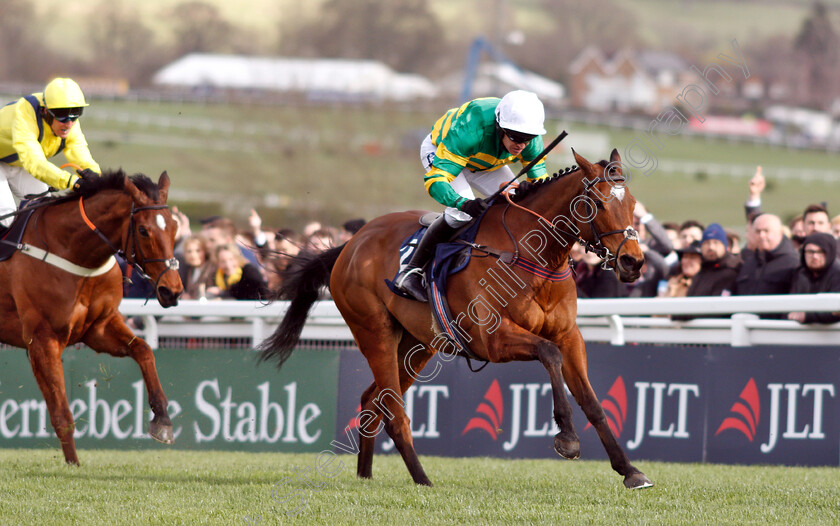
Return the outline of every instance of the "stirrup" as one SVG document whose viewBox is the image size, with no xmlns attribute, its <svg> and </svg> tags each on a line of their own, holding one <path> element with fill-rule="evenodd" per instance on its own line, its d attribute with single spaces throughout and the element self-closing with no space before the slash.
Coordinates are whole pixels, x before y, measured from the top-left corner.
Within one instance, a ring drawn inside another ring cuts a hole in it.
<svg viewBox="0 0 840 526">
<path fill-rule="evenodd" d="M 396 288 L 403 293 L 417 301 L 425 303 L 428 302 L 425 291 L 422 284 L 423 278 L 422 268 L 417 267 L 406 270 L 403 275 L 398 276 L 398 280 L 395 280 L 394 284 Z M 416 274 L 417 284 L 411 282 L 410 279 L 407 283 L 408 278 Z M 412 284 L 412 287 L 407 287 L 408 282 Z"/>
<path fill-rule="evenodd" d="M 416 273 L 420 274 L 421 282 L 422 280 L 422 268 L 418 267 L 414 267 L 400 272 L 398 279 L 395 283 L 395 286 L 402 291 L 407 292 L 404 288 L 404 284 L 406 279 L 411 275 Z"/>
</svg>

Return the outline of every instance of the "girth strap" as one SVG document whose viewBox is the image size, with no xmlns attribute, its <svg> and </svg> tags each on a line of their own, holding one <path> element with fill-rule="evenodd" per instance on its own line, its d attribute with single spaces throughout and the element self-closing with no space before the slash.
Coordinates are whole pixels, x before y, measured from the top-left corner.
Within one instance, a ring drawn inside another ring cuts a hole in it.
<svg viewBox="0 0 840 526">
<path fill-rule="evenodd" d="M 105 264 L 97 268 L 89 268 L 80 266 L 73 263 L 66 259 L 34 246 L 23 243 L 19 245 L 20 251 L 29 256 L 59 268 L 77 276 L 86 277 L 94 277 L 102 275 L 111 270 L 116 263 L 116 259 L 112 256 L 109 257 Z"/>
</svg>

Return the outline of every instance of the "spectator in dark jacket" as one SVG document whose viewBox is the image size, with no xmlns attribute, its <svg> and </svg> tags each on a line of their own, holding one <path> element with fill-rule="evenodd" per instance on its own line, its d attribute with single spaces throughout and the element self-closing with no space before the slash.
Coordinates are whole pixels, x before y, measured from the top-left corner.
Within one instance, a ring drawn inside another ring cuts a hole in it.
<svg viewBox="0 0 840 526">
<path fill-rule="evenodd" d="M 576 242 L 576 248 L 572 250 L 576 261 L 574 278 L 577 288 L 578 298 L 604 298 L 627 297 L 627 290 L 625 284 L 620 282 L 613 270 L 605 270 L 601 268 L 601 259 L 593 253 L 584 253 Z"/>
<path fill-rule="evenodd" d="M 805 238 L 801 252 L 801 263 L 794 275 L 790 292 L 797 294 L 804 294 L 826 292 L 840 292 L 840 261 L 836 260 L 837 245 L 836 240 L 829 233 L 815 232 Z M 794 312 L 787 315 L 788 319 L 795 320 L 801 323 L 834 323 L 840 321 L 840 317 L 837 313 L 821 312 Z"/>
<path fill-rule="evenodd" d="M 728 296 L 732 293 L 741 263 L 738 257 L 729 252 L 727 234 L 719 223 L 712 223 L 704 231 L 700 247 L 703 261 L 699 272 L 694 278 L 686 296 Z"/>
<path fill-rule="evenodd" d="M 789 239 L 784 236 L 781 221 L 777 216 L 765 213 L 757 216 L 751 226 L 756 248 L 752 251 L 745 251 L 743 263 L 736 280 L 734 294 L 741 295 L 788 294 L 792 276 L 799 263 L 799 258 Z"/>
<path fill-rule="evenodd" d="M 232 243 L 219 245 L 216 249 L 216 258 L 218 269 L 215 276 L 215 286 L 208 288 L 207 293 L 224 298 L 242 300 L 253 300 L 268 299 L 269 293 L 266 284 L 259 269 L 242 256 L 238 246 Z"/>
</svg>

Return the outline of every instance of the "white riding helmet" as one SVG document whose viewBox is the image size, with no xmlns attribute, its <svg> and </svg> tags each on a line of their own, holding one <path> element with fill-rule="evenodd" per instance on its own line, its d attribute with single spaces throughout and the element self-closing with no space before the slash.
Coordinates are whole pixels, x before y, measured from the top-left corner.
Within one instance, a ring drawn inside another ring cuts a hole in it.
<svg viewBox="0 0 840 526">
<path fill-rule="evenodd" d="M 502 98 L 495 111 L 497 122 L 501 128 L 507 129 L 530 135 L 542 135 L 547 133 L 544 127 L 545 113 L 544 106 L 535 93 L 522 90 L 516 90 L 508 93 Z"/>
</svg>

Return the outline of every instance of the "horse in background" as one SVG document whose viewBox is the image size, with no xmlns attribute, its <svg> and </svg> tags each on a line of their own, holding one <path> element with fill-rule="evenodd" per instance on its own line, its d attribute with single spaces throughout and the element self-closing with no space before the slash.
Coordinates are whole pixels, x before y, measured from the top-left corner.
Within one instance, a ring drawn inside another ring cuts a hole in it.
<svg viewBox="0 0 840 526">
<path fill-rule="evenodd" d="M 651 487 L 651 481 L 631 463 L 608 426 L 605 414 L 588 380 L 585 344 L 576 323 L 577 296 L 574 280 L 556 278 L 569 273 L 569 251 L 576 240 L 600 254 L 623 282 L 635 281 L 645 260 L 632 225 L 635 200 L 626 187 L 619 153 L 614 149 L 609 160 L 593 164 L 575 153 L 578 166 L 537 184 L 516 197 L 493 203 L 482 218 L 472 250 L 492 257 L 472 257 L 467 267 L 450 277 L 446 297 L 452 313 L 462 313 L 459 329 L 468 335 L 473 356 L 493 363 L 539 360 L 549 373 L 553 394 L 553 414 L 559 430 L 553 446 L 561 456 L 572 460 L 580 457 L 580 447 L 565 389 L 569 389 L 602 441 L 614 470 L 623 476 L 626 488 Z M 431 485 L 415 451 L 402 396 L 436 352 L 443 352 L 446 342 L 438 336 L 430 305 L 396 296 L 385 283 L 397 273 L 400 243 L 418 228 L 419 211 L 387 214 L 366 224 L 347 244 L 316 255 L 299 256 L 291 265 L 277 297 L 291 299 L 290 307 L 273 335 L 263 343 L 261 358 L 282 364 L 296 346 L 311 305 L 317 300 L 320 287 L 329 283 L 333 299 L 349 327 L 375 378 L 361 397 L 361 409 L 375 416 L 360 424 L 357 476 L 371 478 L 375 435 L 387 411 L 384 426 L 417 484 Z M 513 296 L 490 295 L 484 279 L 492 269 L 507 276 Z M 533 235 L 542 240 L 534 261 L 526 263 L 520 247 Z M 487 330 L 488 319 L 494 319 L 493 330 Z"/>
<path fill-rule="evenodd" d="M 127 177 L 122 170 L 103 174 L 85 193 L 72 192 L 31 202 L 23 209 L 3 241 L 6 246 L 12 245 L 14 253 L 0 264 L 0 342 L 26 349 L 36 380 L 46 402 L 52 426 L 58 436 L 67 464 L 79 464 L 73 435 L 75 424 L 68 403 L 61 355 L 67 346 L 81 342 L 96 351 L 119 357 L 129 356 L 138 363 L 146 386 L 153 417 L 149 432 L 154 439 L 167 444 L 174 443 L 172 425 L 167 410 L 168 403 L 157 374 L 154 356 L 148 344 L 132 333 L 118 310 L 123 294 L 123 275 L 113 255 L 120 254 L 144 276 L 152 281 L 158 302 L 165 307 L 176 305 L 182 288 L 173 251 L 177 226 L 166 204 L 170 180 L 164 171 L 156 184 L 143 174 Z M 24 224 L 21 240 L 8 239 Z"/>
</svg>

